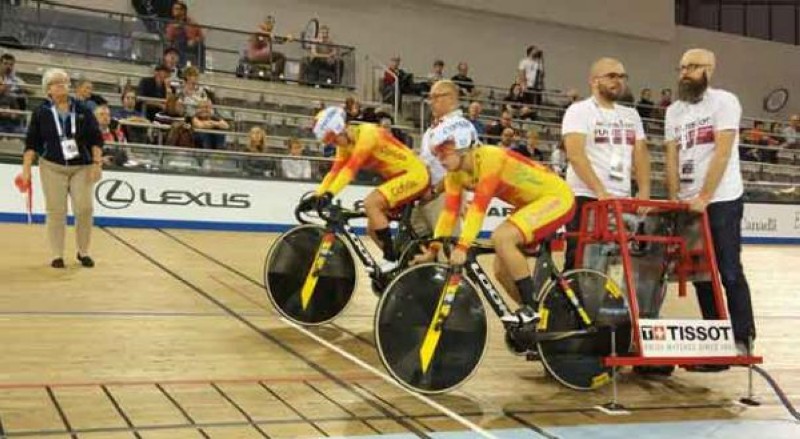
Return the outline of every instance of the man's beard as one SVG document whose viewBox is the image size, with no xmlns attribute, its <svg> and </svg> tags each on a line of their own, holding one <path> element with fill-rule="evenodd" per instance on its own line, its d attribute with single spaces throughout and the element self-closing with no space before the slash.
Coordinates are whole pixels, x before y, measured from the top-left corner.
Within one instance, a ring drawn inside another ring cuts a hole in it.
<svg viewBox="0 0 800 439">
<path fill-rule="evenodd" d="M 620 86 L 618 90 L 614 91 L 609 87 L 603 85 L 599 85 L 598 90 L 599 94 L 606 100 L 610 102 L 615 102 L 619 100 L 622 95 L 624 91 L 624 87 Z"/>
<path fill-rule="evenodd" d="M 683 78 L 679 81 L 678 88 L 678 99 L 681 101 L 693 104 L 699 102 L 708 87 L 708 79 L 706 74 L 704 71 L 701 79 L 697 80 L 689 78 Z"/>
</svg>

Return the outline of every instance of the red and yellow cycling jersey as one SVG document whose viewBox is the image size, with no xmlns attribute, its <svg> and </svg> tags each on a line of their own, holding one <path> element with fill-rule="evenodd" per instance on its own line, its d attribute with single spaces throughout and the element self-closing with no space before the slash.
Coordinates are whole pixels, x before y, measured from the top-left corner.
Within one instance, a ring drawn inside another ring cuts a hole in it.
<svg viewBox="0 0 800 439">
<path fill-rule="evenodd" d="M 565 181 L 547 167 L 510 150 L 493 146 L 482 146 L 471 151 L 474 166 L 472 172 L 461 171 L 448 173 L 445 179 L 445 207 L 439 218 L 435 233 L 435 237 L 448 237 L 452 232 L 458 217 L 464 189 L 474 190 L 474 197 L 466 213 L 458 246 L 468 248 L 478 236 L 490 201 L 495 197 L 517 208 L 508 220 L 517 227 L 525 238 L 525 243 L 531 243 L 553 232 L 572 217 L 574 210 L 574 195 Z"/>
<path fill-rule="evenodd" d="M 346 146 L 337 146 L 335 159 L 331 169 L 316 190 L 317 195 L 329 192 L 336 195 L 353 180 L 360 169 L 368 169 L 378 173 L 386 181 L 376 189 L 387 199 L 390 208 L 394 208 L 419 196 L 428 188 L 430 179 L 427 168 L 412 150 L 399 141 L 384 129 L 372 124 L 364 124 L 348 127 L 348 132 L 353 143 Z"/>
</svg>

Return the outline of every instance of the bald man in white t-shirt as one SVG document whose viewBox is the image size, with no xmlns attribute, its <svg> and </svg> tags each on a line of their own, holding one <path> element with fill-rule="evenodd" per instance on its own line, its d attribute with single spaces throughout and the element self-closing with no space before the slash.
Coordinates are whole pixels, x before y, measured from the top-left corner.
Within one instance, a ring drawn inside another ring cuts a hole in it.
<svg viewBox="0 0 800 439">
<path fill-rule="evenodd" d="M 739 156 L 739 128 L 742 110 L 737 97 L 732 93 L 708 86 L 716 65 L 714 53 L 704 49 L 693 49 L 686 52 L 681 59 L 678 100 L 668 107 L 665 119 L 666 169 L 667 185 L 670 198 L 687 201 L 695 212 L 707 211 L 719 272 L 724 287 L 738 352 L 747 354 L 752 348 L 751 342 L 755 337 L 755 327 L 749 287 L 741 263 L 741 223 L 743 216 L 743 186 Z M 711 282 L 695 282 L 695 287 L 704 319 L 717 319 Z"/>
<path fill-rule="evenodd" d="M 639 191 L 637 196 L 642 199 L 650 199 L 650 159 L 641 118 L 635 109 L 622 106 L 616 103 L 622 96 L 626 88 L 627 75 L 623 65 L 617 60 L 610 58 L 601 58 L 591 66 L 589 82 L 592 90 L 592 97 L 574 103 L 567 109 L 562 122 L 562 134 L 569 163 L 566 178 L 576 197 L 576 214 L 567 226 L 567 231 L 577 231 L 580 227 L 581 209 L 586 202 L 616 197 L 628 198 L 632 196 L 631 177 L 634 167 Z M 575 267 L 576 240 L 569 239 L 564 269 Z"/>
</svg>

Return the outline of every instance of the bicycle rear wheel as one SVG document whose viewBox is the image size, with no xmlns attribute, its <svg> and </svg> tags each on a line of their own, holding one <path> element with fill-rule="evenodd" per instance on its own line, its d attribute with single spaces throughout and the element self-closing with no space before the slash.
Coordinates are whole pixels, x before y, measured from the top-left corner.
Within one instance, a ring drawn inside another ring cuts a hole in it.
<svg viewBox="0 0 800 439">
<path fill-rule="evenodd" d="M 469 280 L 463 277 L 451 306 L 450 312 L 441 328 L 441 335 L 427 371 L 423 372 L 420 352 L 447 279 L 448 267 L 442 264 L 421 264 L 408 269 L 393 280 L 387 288 L 378 305 L 375 320 L 375 334 L 379 355 L 385 367 L 396 380 L 409 389 L 423 393 L 439 393 L 451 390 L 466 381 L 476 370 L 484 354 L 488 335 L 485 310 L 476 288 Z"/>
<path fill-rule="evenodd" d="M 264 266 L 264 284 L 270 300 L 278 312 L 291 321 L 304 325 L 319 325 L 332 320 L 342 313 L 350 302 L 356 286 L 356 272 L 353 257 L 344 241 L 337 235 L 324 265 L 317 275 L 316 284 L 305 309 L 302 304 L 302 290 L 312 272 L 323 237 L 326 232 L 323 227 L 308 224 L 296 227 L 278 237 L 269 250 Z"/>
<path fill-rule="evenodd" d="M 617 353 L 624 354 L 630 350 L 631 342 L 631 317 L 627 299 L 618 287 L 602 272 L 586 269 L 567 271 L 563 276 L 574 291 L 598 331 L 559 340 L 540 341 L 537 346 L 542 362 L 549 373 L 562 384 L 570 388 L 580 390 L 589 390 L 597 388 L 609 382 L 611 368 L 602 365 L 602 359 L 611 354 L 611 327 L 615 328 Z M 544 287 L 540 300 L 541 320 L 537 329 L 541 332 L 564 332 L 585 329 L 580 317 L 556 281 L 552 281 Z"/>
</svg>

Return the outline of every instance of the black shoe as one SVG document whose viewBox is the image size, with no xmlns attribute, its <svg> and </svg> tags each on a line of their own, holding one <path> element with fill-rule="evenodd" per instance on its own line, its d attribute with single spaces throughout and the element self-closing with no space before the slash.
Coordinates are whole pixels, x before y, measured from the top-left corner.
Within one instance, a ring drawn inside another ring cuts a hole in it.
<svg viewBox="0 0 800 439">
<path fill-rule="evenodd" d="M 527 354 L 528 350 L 524 343 L 513 335 L 511 331 L 506 331 L 505 336 L 505 342 L 506 346 L 511 353 L 517 356 L 522 356 Z"/>
<path fill-rule="evenodd" d="M 686 370 L 690 372 L 711 373 L 719 372 L 728 370 L 730 367 L 729 365 L 719 364 L 706 364 L 704 365 L 695 365 L 687 366 Z"/>
<path fill-rule="evenodd" d="M 658 366 L 633 366 L 633 372 L 638 375 L 645 376 L 671 376 L 675 369 L 675 366 L 669 365 L 662 365 Z"/>
<path fill-rule="evenodd" d="M 65 268 L 65 264 L 63 258 L 56 258 L 51 261 L 51 267 L 54 268 L 58 268 L 60 269 Z"/>
<path fill-rule="evenodd" d="M 83 267 L 91 268 L 95 266 L 95 264 L 92 258 L 88 256 L 82 256 L 78 253 L 76 256 L 78 261 L 80 262 Z"/>
</svg>

